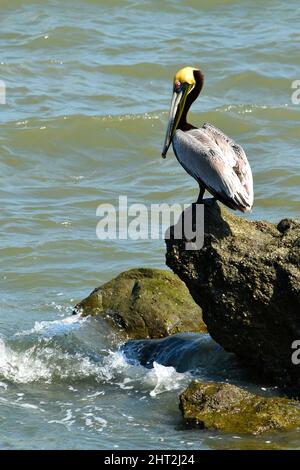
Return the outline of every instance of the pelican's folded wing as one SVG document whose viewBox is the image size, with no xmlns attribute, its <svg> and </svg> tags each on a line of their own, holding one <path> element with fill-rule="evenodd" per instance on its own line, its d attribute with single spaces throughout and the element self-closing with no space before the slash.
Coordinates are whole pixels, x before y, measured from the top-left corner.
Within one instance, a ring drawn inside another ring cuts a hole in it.
<svg viewBox="0 0 300 470">
<path fill-rule="evenodd" d="M 222 150 L 223 147 L 226 153 L 228 145 L 232 150 L 234 155 L 235 161 L 233 168 L 248 196 L 248 203 L 252 208 L 253 202 L 253 181 L 252 172 L 247 158 L 243 148 L 232 139 L 225 134 L 219 129 L 208 123 L 204 123 L 203 127 L 208 135 L 215 140 L 217 144 Z"/>
<path fill-rule="evenodd" d="M 251 169 L 243 149 L 235 142 L 218 129 L 207 123 L 200 129 L 193 129 L 185 132 L 180 130 L 176 131 L 174 142 L 174 148 L 177 158 L 189 174 L 206 186 L 209 191 L 228 206 L 242 211 L 251 209 L 253 202 L 253 186 Z"/>
</svg>

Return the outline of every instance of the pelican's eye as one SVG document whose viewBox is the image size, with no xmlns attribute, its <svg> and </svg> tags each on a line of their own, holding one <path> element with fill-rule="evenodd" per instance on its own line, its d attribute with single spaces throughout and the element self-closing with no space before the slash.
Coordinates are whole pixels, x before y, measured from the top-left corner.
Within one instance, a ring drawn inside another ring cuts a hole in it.
<svg viewBox="0 0 300 470">
<path fill-rule="evenodd" d="M 177 93 L 181 91 L 182 87 L 182 85 L 180 81 L 175 81 L 174 86 L 174 91 Z"/>
</svg>

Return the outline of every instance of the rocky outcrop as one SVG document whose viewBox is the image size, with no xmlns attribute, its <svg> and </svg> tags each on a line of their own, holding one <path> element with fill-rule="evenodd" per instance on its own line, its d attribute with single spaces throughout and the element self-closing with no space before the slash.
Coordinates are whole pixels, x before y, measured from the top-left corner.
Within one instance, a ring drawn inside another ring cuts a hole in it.
<svg viewBox="0 0 300 470">
<path fill-rule="evenodd" d="M 193 381 L 188 387 L 180 396 L 180 407 L 185 422 L 189 425 L 199 427 L 202 429 L 213 429 L 233 433 L 248 433 L 256 435 L 266 432 L 278 430 L 286 431 L 294 428 L 300 425 L 300 414 L 299 403 L 286 398 L 270 397 L 264 397 L 253 394 L 243 389 L 231 384 L 216 383 L 211 382 L 205 383 Z"/>
<path fill-rule="evenodd" d="M 160 338 L 175 333 L 191 331 L 196 332 L 206 331 L 206 327 L 202 320 L 201 308 L 194 302 L 185 285 L 179 278 L 170 271 L 155 269 L 144 269 L 134 269 L 124 272 L 105 284 L 97 288 L 86 298 L 75 307 L 75 313 L 79 313 L 83 316 L 91 315 L 105 318 L 112 327 L 116 328 L 121 332 L 125 332 L 127 337 L 136 339 L 145 338 Z"/>
<path fill-rule="evenodd" d="M 284 219 L 277 225 L 262 221 L 250 221 L 227 210 L 223 207 L 208 200 L 205 205 L 204 225 L 205 229 L 204 245 L 202 249 L 192 251 L 186 250 L 185 240 L 172 239 L 175 227 L 171 227 L 166 240 L 167 248 L 166 261 L 168 266 L 184 281 L 193 297 L 203 311 L 203 318 L 212 337 L 228 351 L 234 352 L 240 358 L 270 379 L 282 385 L 300 385 L 300 366 L 292 363 L 292 343 L 300 337 L 300 224 L 293 220 Z M 181 218 L 177 224 L 183 223 Z M 191 206 L 187 211 L 193 210 Z"/>
</svg>

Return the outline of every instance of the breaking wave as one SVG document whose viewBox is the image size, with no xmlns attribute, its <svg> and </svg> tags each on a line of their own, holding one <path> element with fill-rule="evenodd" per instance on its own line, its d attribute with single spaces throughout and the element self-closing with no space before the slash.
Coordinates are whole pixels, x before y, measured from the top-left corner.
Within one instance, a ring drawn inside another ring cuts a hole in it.
<svg viewBox="0 0 300 470">
<path fill-rule="evenodd" d="M 128 360 L 122 348 L 115 347 L 112 340 L 113 336 L 107 341 L 108 335 L 99 332 L 99 321 L 91 318 L 81 318 L 77 316 L 72 316 L 57 320 L 36 322 L 31 329 L 19 332 L 10 338 L 0 338 L 0 386 L 6 388 L 8 383 L 21 383 L 26 384 L 36 382 L 55 383 L 63 381 L 70 383 L 87 380 L 100 384 L 113 384 L 122 389 L 129 390 L 141 387 L 153 397 L 165 391 L 177 389 L 188 380 L 189 374 L 179 373 L 174 366 L 165 366 L 154 361 L 151 370 L 147 370 L 137 362 L 133 362 Z"/>
</svg>

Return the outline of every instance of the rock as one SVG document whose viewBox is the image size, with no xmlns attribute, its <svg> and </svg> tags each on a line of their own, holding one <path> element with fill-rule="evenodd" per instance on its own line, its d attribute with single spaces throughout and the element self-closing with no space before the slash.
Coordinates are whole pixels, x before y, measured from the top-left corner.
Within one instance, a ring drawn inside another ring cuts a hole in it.
<svg viewBox="0 0 300 470">
<path fill-rule="evenodd" d="M 298 402 L 286 398 L 272 397 L 264 397 L 256 395 L 234 385 L 230 384 L 217 383 L 209 382 L 205 383 L 193 381 L 188 387 L 180 396 L 180 407 L 184 419 L 187 424 L 205 429 L 213 429 L 233 433 L 247 433 L 256 435 L 269 431 L 281 430 L 286 431 L 294 428 L 300 425 L 300 411 Z"/>
<path fill-rule="evenodd" d="M 267 378 L 281 385 L 300 385 L 300 365 L 294 365 L 291 360 L 293 341 L 300 338 L 300 224 L 293 220 L 285 219 L 277 225 L 263 221 L 250 221 L 229 211 L 216 203 L 212 204 L 210 199 L 205 205 L 204 224 L 205 228 L 204 247 L 199 250 L 189 251 L 185 249 L 185 239 L 181 240 L 171 239 L 175 227 L 171 227 L 166 242 L 167 248 L 166 263 L 186 284 L 194 299 L 203 310 L 203 318 L 212 337 L 228 351 L 232 352 Z"/>
<path fill-rule="evenodd" d="M 181 373 L 189 371 L 204 370 L 207 377 L 212 376 L 217 377 L 221 380 L 229 376 L 239 380 L 248 376 L 241 370 L 234 354 L 228 353 L 213 341 L 211 337 L 207 334 L 186 332 L 186 333 L 173 334 L 164 338 L 154 339 L 130 339 L 121 346 L 121 350 L 129 362 L 134 363 L 138 363 L 145 367 L 150 368 L 154 367 L 154 362 L 162 365 L 166 367 L 173 367 L 177 372 Z"/>
<path fill-rule="evenodd" d="M 133 269 L 122 273 L 107 283 L 97 288 L 85 299 L 75 306 L 75 312 L 80 312 L 82 316 L 92 315 L 104 317 L 113 326 L 126 333 L 127 337 L 138 339 L 143 338 L 160 338 L 175 333 L 191 331 L 196 332 L 206 332 L 206 327 L 202 320 L 201 309 L 196 305 L 183 282 L 170 271 L 157 269 L 144 269 Z"/>
</svg>

